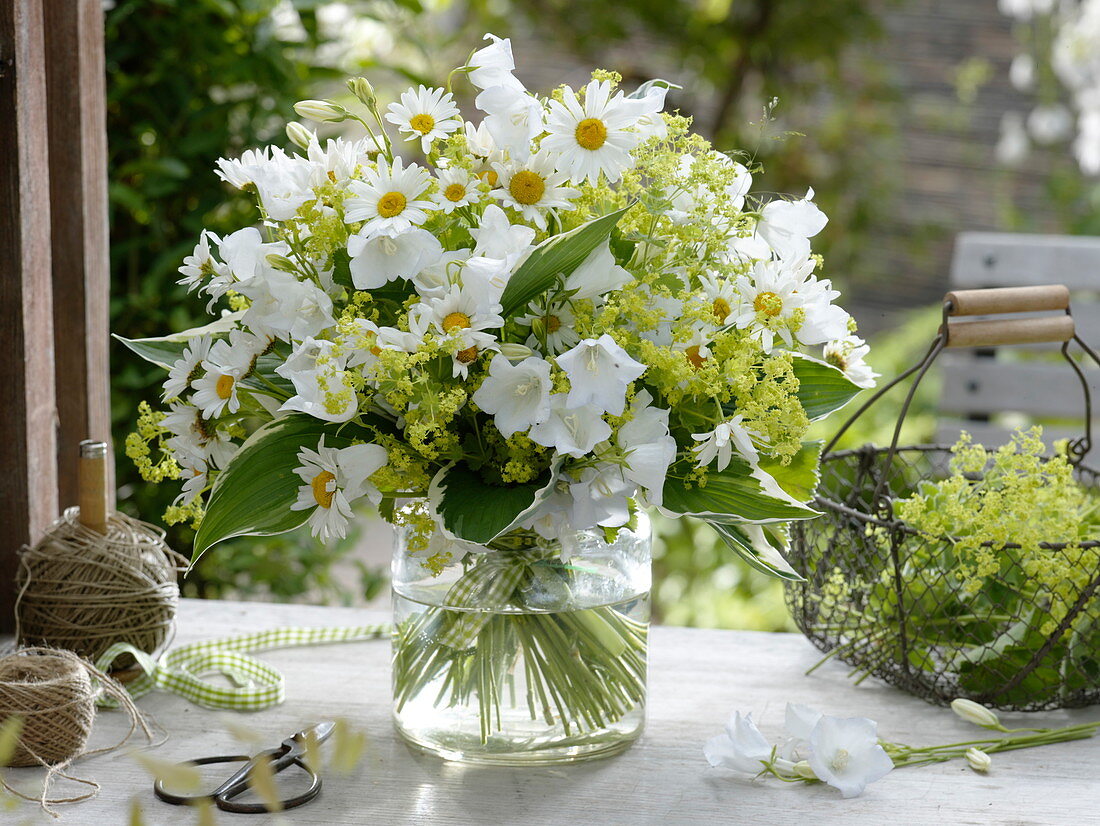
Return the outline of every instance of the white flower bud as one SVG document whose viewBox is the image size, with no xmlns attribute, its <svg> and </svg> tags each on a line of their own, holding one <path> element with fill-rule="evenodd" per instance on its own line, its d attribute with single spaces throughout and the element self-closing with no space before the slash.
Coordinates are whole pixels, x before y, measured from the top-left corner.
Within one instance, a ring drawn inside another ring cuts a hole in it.
<svg viewBox="0 0 1100 826">
<path fill-rule="evenodd" d="M 816 780 L 818 779 L 808 761 L 802 760 L 794 764 L 793 771 L 798 776 L 808 780 Z"/>
<path fill-rule="evenodd" d="M 534 355 L 534 351 L 525 345 L 516 343 L 501 342 L 499 346 L 499 352 L 511 361 L 519 361 Z"/>
<path fill-rule="evenodd" d="M 951 702 L 951 709 L 962 719 L 980 727 L 992 729 L 1001 729 L 1001 724 L 999 718 L 993 711 L 980 704 L 970 700 L 961 698 L 957 698 Z"/>
<path fill-rule="evenodd" d="M 293 121 L 286 124 L 286 133 L 289 139 L 296 145 L 304 149 L 308 149 L 314 134 L 300 123 Z"/>
<path fill-rule="evenodd" d="M 339 122 L 345 120 L 348 116 L 347 110 L 343 107 L 330 101 L 314 100 L 306 100 L 295 103 L 293 108 L 297 114 L 308 119 L 320 122 Z"/>
<path fill-rule="evenodd" d="M 972 747 L 966 750 L 965 756 L 970 768 L 977 772 L 985 773 L 989 771 L 992 763 L 991 757 L 986 753 L 974 747 Z"/>
<path fill-rule="evenodd" d="M 348 79 L 347 85 L 351 92 L 365 105 L 372 108 L 376 105 L 377 101 L 373 87 L 366 78 L 360 77 Z"/>
</svg>

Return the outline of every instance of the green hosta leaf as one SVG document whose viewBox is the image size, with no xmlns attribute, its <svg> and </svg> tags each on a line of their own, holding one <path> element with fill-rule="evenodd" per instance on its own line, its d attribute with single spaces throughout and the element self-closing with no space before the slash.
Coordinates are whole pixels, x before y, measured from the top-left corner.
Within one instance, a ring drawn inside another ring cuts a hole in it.
<svg viewBox="0 0 1100 826">
<path fill-rule="evenodd" d="M 454 464 L 440 470 L 432 481 L 429 498 L 433 508 L 440 515 L 444 528 L 458 538 L 480 544 L 486 544 L 512 529 L 529 517 L 551 492 L 558 473 L 558 465 L 554 466 L 536 482 L 524 485 L 501 486 L 489 484 L 476 472 L 461 464 Z"/>
<path fill-rule="evenodd" d="M 245 535 L 268 536 L 287 532 L 302 525 L 311 512 L 290 510 L 302 480 L 293 472 L 298 465 L 297 455 L 302 446 L 315 449 L 323 434 L 326 446 L 338 448 L 349 446 L 355 438 L 369 438 L 365 430 L 353 425 L 335 425 L 304 414 L 295 413 L 280 417 L 262 426 L 248 438 L 217 478 L 206 505 L 206 513 L 195 537 L 192 562 L 213 545 L 226 539 Z"/>
<path fill-rule="evenodd" d="M 521 311 L 532 301 L 551 287 L 559 276 L 568 276 L 601 244 L 608 239 L 613 229 L 630 206 L 595 219 L 564 234 L 551 237 L 536 247 L 510 279 L 501 298 L 504 318 L 511 317 Z"/>
<path fill-rule="evenodd" d="M 804 578 L 793 569 L 783 556 L 788 547 L 784 531 L 781 536 L 769 529 L 773 526 L 743 525 L 705 521 L 721 536 L 728 546 L 752 567 L 768 575 L 791 581 L 803 581 Z"/>
<path fill-rule="evenodd" d="M 800 384 L 797 394 L 799 400 L 811 421 L 816 421 L 843 407 L 863 390 L 845 376 L 842 371 L 822 361 L 804 355 L 796 354 L 793 361 L 794 372 Z"/>
<path fill-rule="evenodd" d="M 180 357 L 190 339 L 202 335 L 217 337 L 228 334 L 230 330 L 235 329 L 244 312 L 227 313 L 217 320 L 206 325 L 163 337 L 136 339 L 128 339 L 117 335 L 113 336 L 130 350 L 151 363 L 168 370 Z"/>
<path fill-rule="evenodd" d="M 763 470 L 753 468 L 740 457 L 734 456 L 726 470 L 718 471 L 712 468 L 706 472 L 705 485 L 687 486 L 683 480 L 670 473 L 665 483 L 662 509 L 678 515 L 697 516 L 709 522 L 759 524 L 817 517 L 819 513 L 803 504 L 787 492 Z"/>
<path fill-rule="evenodd" d="M 765 458 L 760 461 L 760 467 L 774 479 L 784 491 L 799 502 L 808 502 L 812 499 L 819 481 L 819 462 L 822 442 L 805 442 L 800 450 L 792 459 L 789 464 L 784 465 L 777 459 Z"/>
</svg>

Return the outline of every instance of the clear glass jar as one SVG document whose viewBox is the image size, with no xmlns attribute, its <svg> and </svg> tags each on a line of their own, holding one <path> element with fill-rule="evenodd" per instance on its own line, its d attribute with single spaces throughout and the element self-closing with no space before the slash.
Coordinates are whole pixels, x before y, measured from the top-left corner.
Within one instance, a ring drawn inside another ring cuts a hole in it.
<svg viewBox="0 0 1100 826">
<path fill-rule="evenodd" d="M 515 532 L 495 541 L 486 553 L 469 553 L 436 573 L 407 549 L 407 532 L 397 530 L 392 566 L 394 613 L 393 664 L 394 721 L 398 732 L 416 749 L 461 762 L 515 765 L 563 763 L 618 753 L 628 747 L 643 731 L 651 577 L 651 536 L 649 520 L 641 512 L 633 528 L 621 528 L 609 543 L 601 530 L 579 533 L 565 562 L 559 547 L 528 532 Z"/>
</svg>

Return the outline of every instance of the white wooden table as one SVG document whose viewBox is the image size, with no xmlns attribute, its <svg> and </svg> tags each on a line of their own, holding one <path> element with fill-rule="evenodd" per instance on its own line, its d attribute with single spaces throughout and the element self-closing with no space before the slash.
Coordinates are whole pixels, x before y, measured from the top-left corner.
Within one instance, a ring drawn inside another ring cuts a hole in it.
<svg viewBox="0 0 1100 826">
<path fill-rule="evenodd" d="M 350 777 L 328 776 L 320 798 L 281 816 L 218 814 L 218 824 L 417 824 L 479 826 L 646 824 L 936 824 L 1100 824 L 1100 739 L 994 756 L 994 769 L 983 777 L 959 762 L 896 770 L 857 798 L 845 801 L 832 788 L 752 779 L 708 767 L 702 755 L 702 742 L 721 731 L 732 709 L 751 710 L 767 737 L 779 736 L 785 701 L 806 703 L 837 716 L 862 715 L 877 720 L 881 737 L 915 745 L 969 740 L 982 733 L 950 713 L 870 680 L 854 688 L 841 664 L 828 663 L 808 678 L 803 672 L 821 655 L 799 635 L 657 627 L 652 634 L 648 728 L 642 739 L 624 755 L 569 767 L 523 769 L 464 767 L 412 752 L 394 736 L 389 719 L 389 644 L 370 642 L 260 653 L 287 676 L 287 701 L 278 708 L 239 716 L 273 745 L 311 721 L 343 716 L 370 736 L 365 759 Z M 352 625 L 387 619 L 377 612 L 348 609 L 187 600 L 181 605 L 177 643 L 285 625 Z M 76 766 L 104 786 L 97 800 L 64 807 L 61 823 L 117 826 L 127 823 L 132 798 L 141 800 L 147 824 L 192 824 L 195 814 L 155 800 L 146 774 L 126 754 L 115 753 Z M 154 753 L 168 760 L 242 751 L 223 725 L 226 713 L 200 709 L 175 696 L 157 692 L 138 701 L 171 735 Z M 1100 719 L 1100 706 L 1083 711 L 1008 716 L 1009 722 L 1056 725 Z M 121 733 L 122 715 L 105 711 L 98 717 L 94 738 L 98 743 Z M 54 822 L 27 804 L 0 819 L 14 824 Z M 11 770 L 8 777 L 33 790 L 38 769 Z"/>
</svg>

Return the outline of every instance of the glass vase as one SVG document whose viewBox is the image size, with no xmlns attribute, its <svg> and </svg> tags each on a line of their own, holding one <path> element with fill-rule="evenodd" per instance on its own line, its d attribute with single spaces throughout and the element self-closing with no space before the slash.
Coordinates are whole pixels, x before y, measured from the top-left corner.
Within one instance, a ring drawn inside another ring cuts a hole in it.
<svg viewBox="0 0 1100 826">
<path fill-rule="evenodd" d="M 459 762 L 513 765 L 564 763 L 614 754 L 626 749 L 643 731 L 651 577 L 651 532 L 646 514 L 638 514 L 637 522 L 616 532 L 586 531 L 572 537 L 563 559 L 562 547 L 527 531 L 513 532 L 447 563 L 410 551 L 410 530 L 397 530 L 392 567 L 394 611 L 393 666 L 394 719 L 397 731 L 414 748 Z"/>
</svg>

